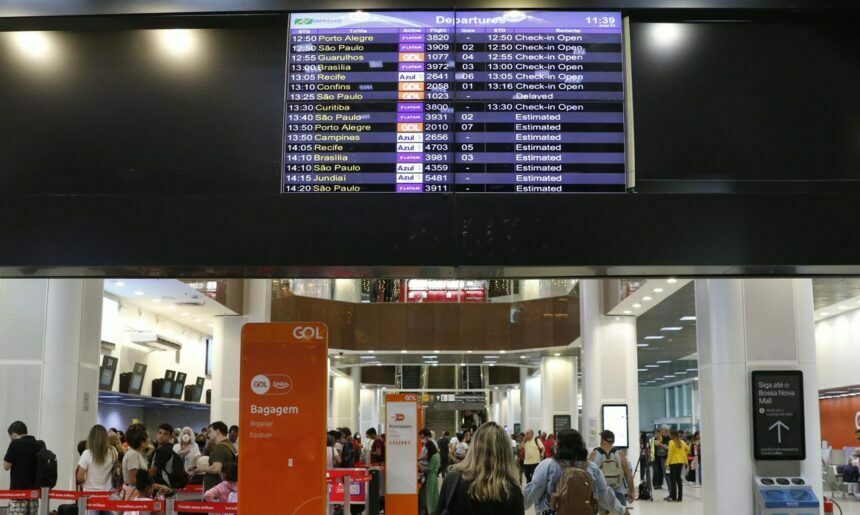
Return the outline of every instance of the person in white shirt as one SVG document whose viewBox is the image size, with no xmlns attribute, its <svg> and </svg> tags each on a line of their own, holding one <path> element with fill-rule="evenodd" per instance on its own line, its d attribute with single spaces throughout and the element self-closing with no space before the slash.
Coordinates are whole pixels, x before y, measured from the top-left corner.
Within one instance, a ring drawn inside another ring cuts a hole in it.
<svg viewBox="0 0 860 515">
<path fill-rule="evenodd" d="M 112 477 L 113 471 L 118 461 L 117 451 L 109 444 L 107 430 L 102 425 L 96 425 L 91 428 L 87 440 L 87 449 L 83 451 L 78 463 L 76 474 L 77 480 L 82 483 L 82 491 L 97 492 L 107 492 L 112 490 Z M 88 510 L 88 515 L 94 515 L 99 512 L 92 510 Z"/>
<path fill-rule="evenodd" d="M 184 466 L 186 473 L 190 471 L 197 465 L 197 460 L 201 454 L 198 445 L 196 444 L 193 430 L 189 427 L 184 427 L 181 431 L 177 442 L 173 447 L 174 452 L 183 458 Z"/>
</svg>

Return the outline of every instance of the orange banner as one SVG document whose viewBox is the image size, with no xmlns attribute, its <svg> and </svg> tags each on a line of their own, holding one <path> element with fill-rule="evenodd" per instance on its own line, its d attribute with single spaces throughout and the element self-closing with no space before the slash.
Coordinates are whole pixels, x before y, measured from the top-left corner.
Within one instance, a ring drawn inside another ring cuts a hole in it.
<svg viewBox="0 0 860 515">
<path fill-rule="evenodd" d="M 246 324 L 242 331 L 240 390 L 240 426 L 239 447 L 241 454 L 239 489 L 239 511 L 246 514 L 283 513 L 293 515 L 322 515 L 326 509 L 326 449 L 327 361 L 328 333 L 326 325 L 319 323 L 273 323 L 269 324 Z"/>
<path fill-rule="evenodd" d="M 385 396 L 386 442 L 386 510 L 399 515 L 418 515 L 417 457 L 420 453 L 421 447 L 418 435 L 423 423 L 423 414 L 419 406 L 419 398 L 417 394 L 390 394 Z"/>
</svg>

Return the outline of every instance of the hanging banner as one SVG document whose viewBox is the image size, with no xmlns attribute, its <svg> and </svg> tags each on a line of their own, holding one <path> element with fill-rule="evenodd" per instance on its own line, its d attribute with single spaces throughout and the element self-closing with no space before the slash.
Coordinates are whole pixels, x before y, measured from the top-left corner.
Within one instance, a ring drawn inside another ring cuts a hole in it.
<svg viewBox="0 0 860 515">
<path fill-rule="evenodd" d="M 326 447 L 327 359 L 328 336 L 326 325 L 319 323 L 274 323 L 270 324 L 246 324 L 242 330 L 240 389 L 240 433 L 241 465 L 239 469 L 239 511 L 246 514 L 279 513 L 294 515 L 319 515 L 325 513 L 327 492 L 325 451 Z"/>
<path fill-rule="evenodd" d="M 418 405 L 419 397 L 415 394 L 392 394 L 386 396 L 386 474 L 386 510 L 399 515 L 417 515 L 418 507 L 418 488 L 417 457 L 420 452 L 420 443 L 418 439 L 418 433 L 421 428 L 421 415 Z"/>
</svg>

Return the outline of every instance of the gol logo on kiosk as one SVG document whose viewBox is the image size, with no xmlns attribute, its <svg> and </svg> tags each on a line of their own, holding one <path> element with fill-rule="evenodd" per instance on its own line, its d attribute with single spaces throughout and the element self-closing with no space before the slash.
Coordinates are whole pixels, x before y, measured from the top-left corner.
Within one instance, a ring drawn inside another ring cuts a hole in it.
<svg viewBox="0 0 860 515">
<path fill-rule="evenodd" d="M 285 395 L 291 391 L 293 384 L 292 380 L 288 375 L 282 374 L 258 374 L 251 380 L 251 390 L 258 395 Z"/>
</svg>

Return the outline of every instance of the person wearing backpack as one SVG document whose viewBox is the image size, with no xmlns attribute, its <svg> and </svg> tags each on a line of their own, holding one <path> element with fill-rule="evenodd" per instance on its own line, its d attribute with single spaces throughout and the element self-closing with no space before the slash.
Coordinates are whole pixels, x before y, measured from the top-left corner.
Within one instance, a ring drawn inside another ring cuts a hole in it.
<svg viewBox="0 0 860 515">
<path fill-rule="evenodd" d="M 525 510 L 522 490 L 518 483 L 518 473 L 515 456 L 507 434 L 499 425 L 493 422 L 487 422 L 477 429 L 472 439 L 471 447 L 462 462 L 452 467 L 444 481 L 434 515 L 524 515 Z"/>
<path fill-rule="evenodd" d="M 340 429 L 341 451 L 341 468 L 355 468 L 357 459 L 357 453 L 351 430 L 345 427 Z"/>
<path fill-rule="evenodd" d="M 38 441 L 32 436 L 27 434 L 27 427 L 22 421 L 15 421 L 9 427 L 7 431 L 11 441 L 3 460 L 4 471 L 10 471 L 10 490 L 27 490 L 37 488 L 37 475 L 38 461 L 37 454 L 44 448 L 44 444 Z M 12 500 L 10 504 L 9 515 L 34 515 L 38 513 L 39 505 L 39 500 Z"/>
<path fill-rule="evenodd" d="M 634 483 L 628 460 L 624 452 L 614 448 L 615 436 L 612 431 L 605 430 L 600 433 L 600 446 L 589 455 L 589 461 L 598 466 L 606 479 L 607 483 L 613 490 L 620 503 L 625 506 L 634 501 L 633 489 Z"/>
<path fill-rule="evenodd" d="M 556 436 L 556 450 L 553 458 L 542 461 L 535 471 L 532 482 L 525 486 L 525 508 L 535 506 L 535 515 L 595 515 L 599 510 L 620 515 L 629 515 L 629 510 L 621 505 L 598 467 L 593 463 L 587 461 L 588 453 L 581 434 L 573 429 L 562 429 Z"/>
<path fill-rule="evenodd" d="M 174 490 L 184 488 L 188 483 L 188 475 L 185 469 L 184 460 L 173 449 L 173 428 L 170 424 L 164 423 L 157 428 L 156 441 L 158 446 L 155 450 L 152 457 L 149 472 L 155 483 Z"/>
</svg>

